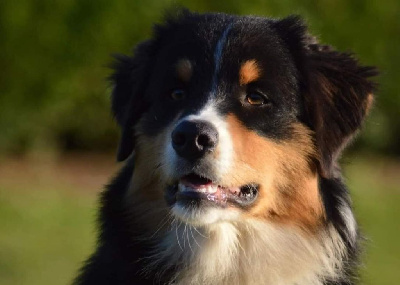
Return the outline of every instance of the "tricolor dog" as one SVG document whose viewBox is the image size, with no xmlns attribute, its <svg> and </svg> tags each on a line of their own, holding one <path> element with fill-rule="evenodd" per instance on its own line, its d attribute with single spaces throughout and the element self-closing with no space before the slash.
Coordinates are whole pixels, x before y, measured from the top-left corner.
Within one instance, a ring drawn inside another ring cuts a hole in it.
<svg viewBox="0 0 400 285">
<path fill-rule="evenodd" d="M 348 193 L 337 162 L 341 152 L 359 129 L 373 102 L 374 83 L 369 79 L 377 74 L 375 68 L 361 65 L 351 54 L 339 52 L 328 46 L 322 45 L 310 34 L 302 20 L 294 16 L 282 19 L 220 14 L 198 14 L 183 10 L 167 17 L 164 23 L 155 26 L 153 37 L 138 45 L 133 56 L 117 56 L 113 77 L 112 110 L 122 131 L 117 160 L 127 163 L 102 195 L 99 222 L 100 230 L 97 249 L 89 259 L 76 280 L 76 284 L 180 284 L 224 284 L 313 285 L 354 284 L 359 246 L 359 233 Z"/>
</svg>

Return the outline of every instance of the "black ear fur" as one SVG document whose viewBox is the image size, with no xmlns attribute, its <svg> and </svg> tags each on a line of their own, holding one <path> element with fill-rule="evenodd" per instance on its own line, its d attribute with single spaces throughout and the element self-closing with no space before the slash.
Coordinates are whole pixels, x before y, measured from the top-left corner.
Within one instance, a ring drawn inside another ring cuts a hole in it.
<svg viewBox="0 0 400 285">
<path fill-rule="evenodd" d="M 337 160 L 346 144 L 351 140 L 356 132 L 360 128 L 364 118 L 372 104 L 376 84 L 369 79 L 378 74 L 376 67 L 362 66 L 352 54 L 338 52 L 327 46 L 319 44 L 316 38 L 308 34 L 306 26 L 299 16 L 291 16 L 272 24 L 286 44 L 292 54 L 300 73 L 299 78 L 303 91 L 305 103 L 305 109 L 308 123 L 315 132 L 315 142 L 319 152 L 320 170 L 321 175 L 328 178 L 333 176 Z"/>
<path fill-rule="evenodd" d="M 119 55 L 115 56 L 115 61 L 113 65 L 114 73 L 111 77 L 114 86 L 112 94 L 112 110 L 117 121 L 121 128 L 122 133 L 117 154 L 117 160 L 122 161 L 129 157 L 133 151 L 135 142 L 134 137 L 134 133 L 133 126 L 137 123 L 141 116 L 147 109 L 149 105 L 144 95 L 150 71 L 150 62 L 153 49 L 153 43 L 149 40 L 138 45 L 136 49 L 133 57 Z"/>
<path fill-rule="evenodd" d="M 316 134 L 316 142 L 320 152 L 321 172 L 324 177 L 332 177 L 336 162 L 345 146 L 350 142 L 356 132 L 360 127 L 373 102 L 373 93 L 375 90 L 375 83 L 368 79 L 378 74 L 376 68 L 367 66 L 361 66 L 356 58 L 351 54 L 334 51 L 327 47 L 317 44 L 313 44 L 309 47 L 308 62 L 308 81 L 306 93 L 306 108 Z"/>
</svg>

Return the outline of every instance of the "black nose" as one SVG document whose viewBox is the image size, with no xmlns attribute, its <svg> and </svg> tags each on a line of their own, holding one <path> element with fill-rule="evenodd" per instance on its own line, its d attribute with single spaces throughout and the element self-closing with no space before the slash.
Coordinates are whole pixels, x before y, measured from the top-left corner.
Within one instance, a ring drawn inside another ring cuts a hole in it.
<svg viewBox="0 0 400 285">
<path fill-rule="evenodd" d="M 196 121 L 184 121 L 179 124 L 172 133 L 172 143 L 173 147 L 178 155 L 184 158 L 189 159 L 197 159 L 203 156 L 207 152 L 211 152 L 216 146 L 218 142 L 218 133 L 214 126 L 210 123 L 203 121 L 198 120 Z"/>
</svg>

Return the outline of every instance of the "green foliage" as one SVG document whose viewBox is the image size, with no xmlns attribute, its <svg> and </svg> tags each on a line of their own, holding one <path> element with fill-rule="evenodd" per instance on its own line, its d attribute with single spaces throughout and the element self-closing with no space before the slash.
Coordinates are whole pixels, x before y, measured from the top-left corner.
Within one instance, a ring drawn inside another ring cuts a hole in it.
<svg viewBox="0 0 400 285">
<path fill-rule="evenodd" d="M 61 1 L 39 0 L 6 0 L 0 2 L 0 121 L 0 153 L 23 153 L 32 149 L 51 150 L 85 149 L 104 150 L 115 146 L 117 131 L 109 110 L 109 87 L 106 79 L 110 72 L 107 66 L 111 61 L 111 54 L 116 52 L 129 53 L 133 46 L 150 35 L 152 23 L 161 21 L 164 9 L 172 6 L 172 1 L 152 0 L 120 0 L 116 1 L 98 0 L 67 0 Z M 305 0 L 263 0 L 245 1 L 183 0 L 176 3 L 200 12 L 215 11 L 243 14 L 252 14 L 281 17 L 294 13 L 305 16 L 313 33 L 320 36 L 321 41 L 332 44 L 341 50 L 351 50 L 358 54 L 364 64 L 377 65 L 383 71 L 380 80 L 381 88 L 377 95 L 377 103 L 363 139 L 364 144 L 376 150 L 400 152 L 400 122 L 399 118 L 400 100 L 396 88 L 400 73 L 399 67 L 400 27 L 398 20 L 400 5 L 398 0 L 373 1 L 369 0 L 321 0 L 317 1 Z"/>
</svg>

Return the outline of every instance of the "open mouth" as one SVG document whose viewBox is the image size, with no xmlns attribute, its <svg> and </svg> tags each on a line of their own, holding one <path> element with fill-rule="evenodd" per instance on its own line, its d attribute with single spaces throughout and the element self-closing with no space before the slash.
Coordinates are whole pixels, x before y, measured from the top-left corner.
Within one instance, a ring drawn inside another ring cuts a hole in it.
<svg viewBox="0 0 400 285">
<path fill-rule="evenodd" d="M 211 180 L 205 177 L 200 176 L 194 173 L 192 173 L 182 177 L 177 184 L 172 187 L 173 195 L 176 201 L 185 203 L 190 202 L 190 203 L 197 202 L 207 202 L 224 207 L 229 204 L 233 204 L 237 206 L 244 207 L 249 206 L 257 199 L 259 185 L 252 183 L 237 187 L 228 187 L 216 184 Z"/>
</svg>

